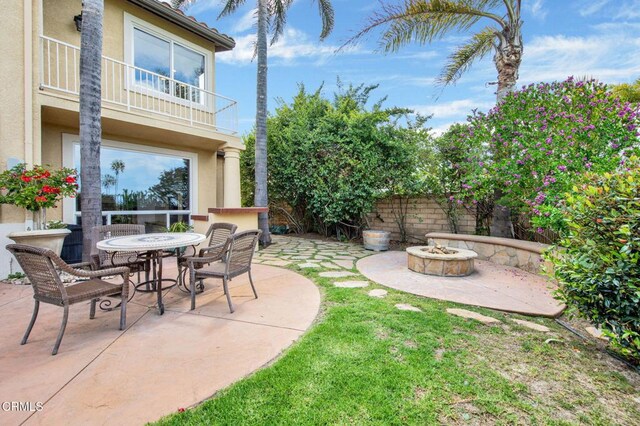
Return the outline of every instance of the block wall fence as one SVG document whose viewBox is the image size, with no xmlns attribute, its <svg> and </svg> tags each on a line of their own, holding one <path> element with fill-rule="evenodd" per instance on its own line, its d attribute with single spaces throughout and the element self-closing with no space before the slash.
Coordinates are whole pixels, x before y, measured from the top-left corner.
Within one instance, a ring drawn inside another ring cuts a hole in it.
<svg viewBox="0 0 640 426">
<path fill-rule="evenodd" d="M 427 242 L 425 234 L 433 232 L 453 232 L 445 213 L 438 203 L 433 199 L 425 197 L 409 198 L 406 214 L 407 241 L 412 242 Z M 367 216 L 372 229 L 378 229 L 391 232 L 391 240 L 400 240 L 400 234 L 399 229 L 394 217 L 393 211 L 398 209 L 398 198 L 385 199 L 378 202 L 373 212 Z M 458 234 L 475 234 L 475 217 L 462 209 L 458 224 Z"/>
<path fill-rule="evenodd" d="M 409 242 L 419 243 L 428 241 L 424 234 L 434 232 L 453 232 L 450 226 L 445 213 L 435 200 L 425 197 L 419 197 L 409 199 L 406 215 L 407 238 Z M 367 216 L 372 229 L 382 230 L 391 232 L 391 240 L 398 241 L 400 237 L 399 228 L 394 218 L 393 209 L 398 207 L 398 199 L 394 198 L 393 203 L 391 199 L 385 199 L 378 202 L 371 213 Z M 475 218 L 473 214 L 462 210 L 459 220 L 458 234 L 475 234 Z M 288 219 L 279 208 L 271 208 L 270 213 L 271 225 L 288 225 Z"/>
</svg>

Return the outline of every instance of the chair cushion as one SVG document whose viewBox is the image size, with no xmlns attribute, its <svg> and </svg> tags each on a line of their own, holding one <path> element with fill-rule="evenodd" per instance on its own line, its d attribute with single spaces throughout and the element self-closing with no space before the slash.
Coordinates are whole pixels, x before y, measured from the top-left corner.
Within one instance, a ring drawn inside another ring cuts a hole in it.
<svg viewBox="0 0 640 426">
<path fill-rule="evenodd" d="M 225 263 L 221 262 L 214 262 L 203 267 L 196 272 L 196 276 L 207 276 L 222 277 L 225 272 Z"/>
<path fill-rule="evenodd" d="M 123 285 L 106 281 L 99 279 L 92 279 L 74 284 L 65 287 L 68 297 L 69 304 L 72 304 L 105 296 L 116 295 L 121 293 Z M 58 296 L 53 294 L 49 295 L 45 293 L 38 296 L 36 298 L 46 303 L 50 303 L 62 306 L 63 304 L 62 299 Z"/>
<path fill-rule="evenodd" d="M 225 268 L 226 264 L 223 262 L 216 262 L 206 266 L 200 270 L 196 271 L 196 277 L 223 277 L 225 274 Z M 229 277 L 233 277 L 237 275 L 248 271 L 251 268 L 244 265 L 234 264 L 230 264 L 228 273 Z"/>
</svg>

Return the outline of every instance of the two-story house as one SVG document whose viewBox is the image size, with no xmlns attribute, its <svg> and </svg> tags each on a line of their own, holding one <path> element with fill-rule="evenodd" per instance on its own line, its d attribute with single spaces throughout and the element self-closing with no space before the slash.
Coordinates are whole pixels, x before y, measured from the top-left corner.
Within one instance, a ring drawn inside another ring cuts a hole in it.
<svg viewBox="0 0 640 426">
<path fill-rule="evenodd" d="M 105 0 L 102 72 L 102 119 L 103 139 L 101 155 L 103 182 L 103 211 L 105 223 L 143 223 L 152 230 L 206 211 L 213 207 L 240 207 L 239 153 L 243 145 L 237 133 L 236 101 L 216 93 L 215 83 L 215 56 L 234 48 L 234 40 L 162 2 L 154 0 Z M 81 0 L 6 0 L 2 5 L 3 22 L 0 26 L 0 71 L 3 81 L 0 97 L 0 168 L 4 170 L 20 162 L 79 168 L 79 79 Z M 6 204 L 0 208 L 0 243 L 7 244 L 6 234 L 29 226 L 30 214 Z M 61 207 L 48 213 L 49 218 L 76 224 L 81 220 L 78 199 L 66 199 Z M 7 275 L 11 258 L 5 250 L 0 249 L 0 278 Z"/>
</svg>

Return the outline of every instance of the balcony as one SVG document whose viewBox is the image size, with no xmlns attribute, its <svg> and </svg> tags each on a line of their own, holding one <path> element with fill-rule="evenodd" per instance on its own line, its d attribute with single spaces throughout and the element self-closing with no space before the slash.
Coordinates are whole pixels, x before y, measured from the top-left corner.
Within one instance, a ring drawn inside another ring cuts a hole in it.
<svg viewBox="0 0 640 426">
<path fill-rule="evenodd" d="M 197 127 L 229 135 L 237 135 L 237 102 L 231 99 L 201 88 L 107 57 L 102 56 L 102 95 L 103 107 L 118 110 L 135 112 L 157 119 L 161 118 L 193 127 Z M 79 95 L 80 80 L 79 75 L 80 48 L 46 36 L 40 36 L 41 53 L 40 58 L 40 88 L 45 91 L 75 97 Z"/>
</svg>

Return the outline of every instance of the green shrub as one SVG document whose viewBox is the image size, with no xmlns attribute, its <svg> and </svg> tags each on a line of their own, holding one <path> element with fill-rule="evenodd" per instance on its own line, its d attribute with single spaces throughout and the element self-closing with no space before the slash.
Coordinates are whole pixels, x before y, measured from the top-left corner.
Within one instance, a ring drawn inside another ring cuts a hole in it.
<svg viewBox="0 0 640 426">
<path fill-rule="evenodd" d="M 429 136 L 424 126 L 425 118 L 419 117 L 405 126 L 399 125 L 410 111 L 403 109 L 382 107 L 382 101 L 369 105 L 370 94 L 377 86 L 349 86 L 344 88 L 340 85 L 332 101 L 323 96 L 320 89 L 312 93 L 307 92 L 303 86 L 289 104 L 282 101 L 267 123 L 268 135 L 268 189 L 273 211 L 283 204 L 289 207 L 288 217 L 293 228 L 300 232 L 312 230 L 327 235 L 343 234 L 351 237 L 358 234 L 363 225 L 364 216 L 372 210 L 377 199 L 396 193 L 408 194 L 412 189 L 419 159 L 418 150 L 423 140 Z M 254 154 L 255 138 L 253 133 L 245 137 L 246 150 L 241 154 L 242 172 L 243 203 L 251 205 L 253 196 Z"/>
<path fill-rule="evenodd" d="M 58 229 L 67 229 L 67 224 L 61 221 L 55 220 L 47 222 L 46 229 L 51 229 L 49 230 Z"/>
<path fill-rule="evenodd" d="M 547 254 L 547 259 L 553 261 L 554 275 L 560 286 L 557 293 L 570 309 L 589 320 L 611 338 L 611 343 L 623 354 L 640 361 L 640 160 L 634 156 L 612 173 L 588 174 L 583 184 L 575 187 L 565 200 L 564 214 L 567 230 L 556 250 Z"/>
<path fill-rule="evenodd" d="M 179 221 L 170 225 L 170 226 L 167 230 L 168 232 L 177 233 L 181 233 L 188 232 L 192 230 L 193 230 L 193 226 L 183 221 Z"/>
<path fill-rule="evenodd" d="M 465 201 L 478 200 L 477 195 L 490 194 L 497 190 L 504 196 L 497 203 L 510 207 L 513 212 L 531 216 L 534 227 L 562 230 L 563 224 L 561 212 L 563 195 L 570 190 L 586 172 L 599 173 L 612 172 L 638 141 L 640 121 L 640 105 L 623 102 L 607 90 L 607 86 L 594 80 L 580 81 L 570 78 L 563 82 L 532 84 L 510 94 L 498 105 L 485 114 L 476 111 L 469 121 L 468 130 L 464 136 L 477 142 L 470 145 L 484 144 L 488 149 L 481 151 L 470 151 L 464 167 L 469 168 L 465 185 Z"/>
</svg>

